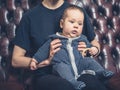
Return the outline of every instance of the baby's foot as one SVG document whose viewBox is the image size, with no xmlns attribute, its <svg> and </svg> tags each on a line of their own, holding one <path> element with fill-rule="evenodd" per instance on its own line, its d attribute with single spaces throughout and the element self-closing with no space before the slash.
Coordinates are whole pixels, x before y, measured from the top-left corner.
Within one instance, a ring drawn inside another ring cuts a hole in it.
<svg viewBox="0 0 120 90">
<path fill-rule="evenodd" d="M 98 77 L 99 78 L 103 79 L 104 78 L 108 78 L 108 79 L 112 77 L 114 74 L 114 72 L 107 70 L 103 70 L 105 71 L 96 72 L 96 73 Z"/>
<path fill-rule="evenodd" d="M 80 81 L 78 81 L 78 85 L 77 83 L 75 87 L 77 90 L 82 90 L 82 88 L 86 87 L 86 84 L 84 82 Z"/>
<path fill-rule="evenodd" d="M 106 71 L 103 71 L 103 76 L 106 78 L 111 78 L 114 74 L 114 72 L 108 70 L 104 70 Z"/>
</svg>

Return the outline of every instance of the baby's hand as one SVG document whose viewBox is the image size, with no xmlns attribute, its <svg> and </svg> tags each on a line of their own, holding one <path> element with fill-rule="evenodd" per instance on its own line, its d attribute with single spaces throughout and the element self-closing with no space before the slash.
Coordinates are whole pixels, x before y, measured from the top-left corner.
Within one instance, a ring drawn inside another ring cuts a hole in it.
<svg viewBox="0 0 120 90">
<path fill-rule="evenodd" d="M 95 56 L 99 53 L 99 50 L 94 46 L 90 48 L 89 51 L 90 55 Z"/>
<path fill-rule="evenodd" d="M 50 65 L 51 61 L 50 59 L 47 59 L 43 61 L 38 64 L 37 65 L 38 68 L 43 67 Z"/>
<path fill-rule="evenodd" d="M 30 65 L 30 69 L 32 70 L 36 70 L 37 68 L 37 61 L 33 59 L 32 58 Z"/>
</svg>

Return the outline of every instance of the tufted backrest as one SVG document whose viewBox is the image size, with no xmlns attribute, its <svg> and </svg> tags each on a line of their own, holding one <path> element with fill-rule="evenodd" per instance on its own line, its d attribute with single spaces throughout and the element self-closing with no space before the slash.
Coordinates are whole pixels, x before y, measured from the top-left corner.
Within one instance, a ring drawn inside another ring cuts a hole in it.
<svg viewBox="0 0 120 90">
<path fill-rule="evenodd" d="M 90 19 L 93 25 L 96 35 L 97 40 L 100 42 L 101 48 L 101 52 L 97 58 L 96 58 L 98 61 L 99 62 L 107 69 L 111 70 L 115 72 L 119 72 L 120 70 L 120 0 L 77 0 L 76 3 L 78 5 L 80 5 L 85 8 L 87 12 L 90 17 Z"/>
<path fill-rule="evenodd" d="M 120 70 L 120 0 L 69 0 L 69 2 L 85 8 L 90 18 L 90 19 L 95 31 L 97 40 L 100 42 L 101 48 L 101 52 L 97 58 L 96 56 L 96 58 L 101 65 L 107 69 L 111 70 L 115 72 L 119 72 Z M 18 26 L 23 14 L 24 13 L 28 10 L 32 8 L 37 4 L 39 0 L 0 0 L 0 60 L 2 64 L 2 67 L 7 68 L 5 67 L 9 67 L 6 65 L 10 65 L 10 61 L 9 57 L 11 54 L 10 49 L 11 51 L 11 43 L 13 39 L 15 36 L 15 31 Z"/>
</svg>

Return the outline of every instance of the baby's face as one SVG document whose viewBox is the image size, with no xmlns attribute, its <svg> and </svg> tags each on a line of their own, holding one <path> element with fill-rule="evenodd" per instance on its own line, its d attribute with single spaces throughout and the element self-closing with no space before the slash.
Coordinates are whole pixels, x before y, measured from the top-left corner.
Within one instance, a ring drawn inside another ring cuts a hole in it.
<svg viewBox="0 0 120 90">
<path fill-rule="evenodd" d="M 63 35 L 69 38 L 71 38 L 79 36 L 82 32 L 83 24 L 84 20 L 84 16 L 83 13 L 76 9 L 71 10 L 73 9 L 67 11 L 67 15 L 65 19 L 63 20 L 61 20 L 61 27 L 63 30 Z"/>
</svg>

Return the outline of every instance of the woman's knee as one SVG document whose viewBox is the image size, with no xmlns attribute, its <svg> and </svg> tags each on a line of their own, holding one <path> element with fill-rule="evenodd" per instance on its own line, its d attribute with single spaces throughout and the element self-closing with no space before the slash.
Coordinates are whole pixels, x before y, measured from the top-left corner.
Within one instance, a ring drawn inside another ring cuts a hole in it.
<svg viewBox="0 0 120 90">
<path fill-rule="evenodd" d="M 56 76 L 52 75 L 48 75 L 46 76 L 45 76 L 37 78 L 35 82 L 35 86 L 36 90 L 75 90 L 72 85 L 73 84 L 71 84 L 66 80 Z"/>
</svg>

